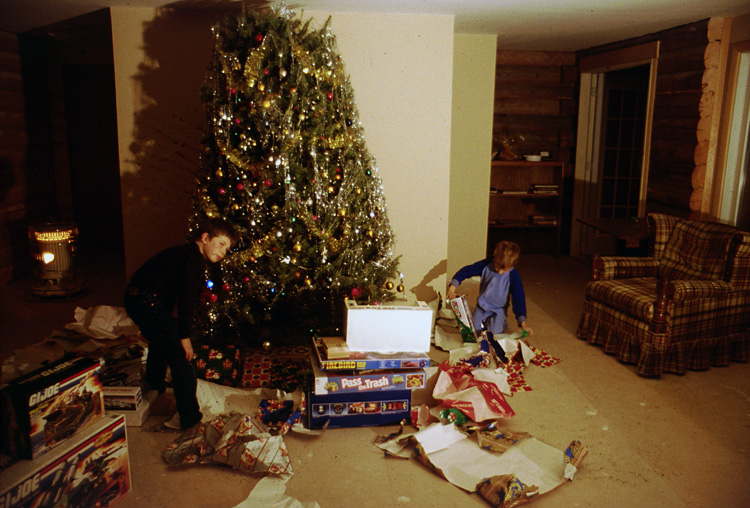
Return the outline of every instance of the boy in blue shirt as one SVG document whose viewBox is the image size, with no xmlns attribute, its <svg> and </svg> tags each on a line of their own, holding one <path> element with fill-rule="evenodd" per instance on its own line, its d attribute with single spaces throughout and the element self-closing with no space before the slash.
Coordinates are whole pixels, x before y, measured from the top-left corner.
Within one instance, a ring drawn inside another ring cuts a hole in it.
<svg viewBox="0 0 750 508">
<path fill-rule="evenodd" d="M 515 269 L 520 253 L 520 247 L 515 243 L 507 241 L 501 241 L 495 247 L 492 258 L 485 259 L 470 265 L 465 266 L 456 272 L 447 291 L 447 298 L 452 299 L 456 297 L 456 289 L 464 279 L 480 275 L 479 295 L 473 315 L 473 323 L 478 334 L 483 330 L 487 330 L 495 334 L 508 333 L 507 316 L 507 309 L 510 302 L 519 327 L 532 335 L 532 330 L 526 326 L 526 306 L 524 290 L 519 272 Z"/>
</svg>

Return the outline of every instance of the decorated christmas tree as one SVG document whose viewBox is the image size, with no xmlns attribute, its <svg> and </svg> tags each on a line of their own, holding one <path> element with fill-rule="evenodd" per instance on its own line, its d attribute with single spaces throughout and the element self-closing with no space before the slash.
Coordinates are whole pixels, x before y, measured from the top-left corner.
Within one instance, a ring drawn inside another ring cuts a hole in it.
<svg viewBox="0 0 750 508">
<path fill-rule="evenodd" d="M 232 253 L 222 262 L 220 280 L 209 280 L 203 326 L 206 337 L 260 328 L 323 333 L 339 332 L 343 320 L 345 297 L 373 304 L 393 300 L 403 288 L 398 279 L 398 260 L 393 253 L 394 238 L 375 161 L 367 149 L 352 88 L 328 24 L 316 30 L 284 6 L 231 15 L 213 28 L 215 46 L 202 91 L 206 121 L 199 180 L 194 199 L 193 227 L 206 218 L 222 217 L 237 226 L 241 236 Z"/>
</svg>

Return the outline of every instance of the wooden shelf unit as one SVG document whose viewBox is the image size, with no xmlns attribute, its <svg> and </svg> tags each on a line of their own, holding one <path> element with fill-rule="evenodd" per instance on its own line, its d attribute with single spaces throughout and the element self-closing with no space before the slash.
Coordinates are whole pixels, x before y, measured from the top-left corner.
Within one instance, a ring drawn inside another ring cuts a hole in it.
<svg viewBox="0 0 750 508">
<path fill-rule="evenodd" d="M 552 251 L 559 256 L 562 213 L 563 179 L 565 163 L 556 161 L 529 162 L 525 161 L 492 161 L 491 168 L 488 227 L 488 252 L 498 240 L 506 238 L 519 243 L 523 252 L 537 253 L 538 245 L 552 242 Z M 541 237 L 532 240 L 531 235 Z"/>
</svg>

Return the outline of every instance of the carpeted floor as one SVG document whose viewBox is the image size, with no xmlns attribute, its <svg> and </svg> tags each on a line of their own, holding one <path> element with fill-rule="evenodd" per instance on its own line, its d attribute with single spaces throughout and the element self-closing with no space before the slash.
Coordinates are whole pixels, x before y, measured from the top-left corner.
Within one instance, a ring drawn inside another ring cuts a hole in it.
<svg viewBox="0 0 750 508">
<path fill-rule="evenodd" d="M 517 415 L 506 423 L 508 429 L 530 432 L 538 439 L 561 450 L 573 439 L 580 439 L 590 450 L 573 481 L 531 502 L 534 507 L 742 507 L 750 505 L 750 365 L 745 364 L 653 379 L 637 377 L 634 368 L 602 353 L 600 349 L 574 337 L 589 269 L 575 259 L 524 255 L 519 266 L 527 290 L 529 324 L 535 332 L 529 342 L 563 361 L 551 368 L 526 368 L 525 379 L 534 390 L 515 394 L 509 401 Z M 465 493 L 413 460 L 386 458 L 371 442 L 377 436 L 392 432 L 396 427 L 332 429 L 317 437 L 289 434 L 284 437 L 295 473 L 286 485 L 286 494 L 303 502 L 317 501 L 322 508 L 404 506 L 429 507 L 488 506 L 478 495 Z M 178 434 L 148 432 L 143 428 L 128 427 L 133 490 L 118 506 L 122 508 L 138 507 L 231 508 L 244 501 L 259 479 L 217 466 L 200 466 L 184 469 L 168 469 L 161 459 L 161 452 Z M 20 279 L 1 288 L 2 358 L 7 358 L 14 348 L 40 341 L 46 334 L 72 320 L 74 306 L 121 305 L 122 273 L 116 264 L 89 263 L 89 295 L 75 303 L 33 303 L 25 300 L 28 280 Z M 433 350 L 433 355 L 440 360 L 445 353 Z"/>
</svg>

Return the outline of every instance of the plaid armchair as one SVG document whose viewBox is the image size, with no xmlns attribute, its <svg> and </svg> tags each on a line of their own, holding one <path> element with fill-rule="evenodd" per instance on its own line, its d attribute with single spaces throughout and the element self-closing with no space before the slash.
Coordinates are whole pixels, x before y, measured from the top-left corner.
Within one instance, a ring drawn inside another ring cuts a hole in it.
<svg viewBox="0 0 750 508">
<path fill-rule="evenodd" d="M 727 366 L 730 360 L 746 362 L 750 354 L 750 234 L 725 225 L 683 219 L 661 214 L 648 214 L 649 240 L 649 257 L 594 257 L 592 281 L 587 284 L 584 305 L 577 331 L 578 337 L 600 345 L 606 353 L 616 355 L 621 362 L 637 364 L 638 375 L 658 376 L 665 372 L 684 374 L 687 369 L 703 370 L 713 366 Z"/>
</svg>

